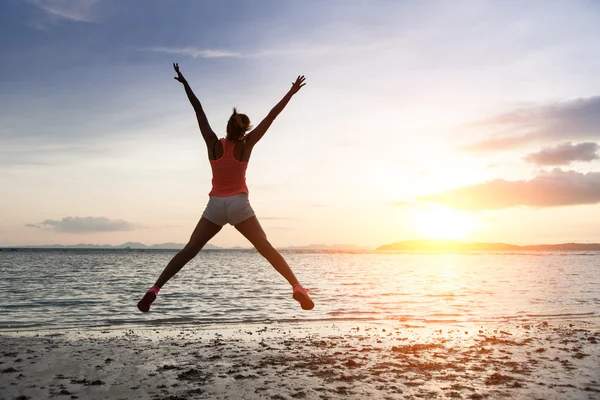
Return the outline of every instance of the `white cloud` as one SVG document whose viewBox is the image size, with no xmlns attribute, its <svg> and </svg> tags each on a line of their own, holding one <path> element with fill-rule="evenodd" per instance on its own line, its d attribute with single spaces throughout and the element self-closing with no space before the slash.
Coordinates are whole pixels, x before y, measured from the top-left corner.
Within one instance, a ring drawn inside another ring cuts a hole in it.
<svg viewBox="0 0 600 400">
<path fill-rule="evenodd" d="M 193 58 L 214 58 L 237 57 L 243 57 L 242 53 L 225 50 L 209 49 L 202 49 L 195 47 L 150 47 L 152 48 L 141 49 L 146 51 L 157 52 L 171 54 L 176 54 L 189 56 Z"/>
<path fill-rule="evenodd" d="M 190 46 L 188 47 L 171 47 L 159 46 L 140 49 L 146 51 L 189 56 L 193 58 L 229 58 L 233 57 L 244 58 L 256 58 L 274 56 L 283 56 L 287 55 L 294 56 L 317 56 L 334 53 L 338 54 L 376 50 L 391 46 L 397 41 L 386 41 L 369 44 L 345 45 L 312 45 L 292 46 L 286 49 L 274 49 L 249 52 L 241 52 L 222 49 L 208 49 Z"/>
<path fill-rule="evenodd" d="M 100 0 L 25 0 L 30 4 L 36 7 L 44 13 L 46 17 L 54 21 L 61 20 L 80 22 L 94 22 L 91 11 L 92 7 Z M 41 29 L 45 26 L 38 20 L 35 25 Z"/>
</svg>

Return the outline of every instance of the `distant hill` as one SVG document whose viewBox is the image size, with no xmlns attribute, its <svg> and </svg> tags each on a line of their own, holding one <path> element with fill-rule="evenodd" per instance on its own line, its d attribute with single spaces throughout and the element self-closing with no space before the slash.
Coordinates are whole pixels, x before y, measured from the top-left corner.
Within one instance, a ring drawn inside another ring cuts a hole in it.
<svg viewBox="0 0 600 400">
<path fill-rule="evenodd" d="M 137 250 L 142 249 L 159 249 L 178 250 L 183 248 L 186 244 L 169 242 L 158 244 L 148 245 L 138 242 L 128 242 L 118 245 L 111 245 L 105 244 L 101 245 L 95 244 L 83 243 L 72 245 L 63 245 L 59 244 L 49 245 L 36 245 L 14 246 L 8 246 L 4 248 L 39 249 L 133 249 Z M 371 250 L 374 248 L 349 244 L 336 244 L 332 245 L 320 244 L 312 244 L 310 245 L 300 246 L 276 247 L 281 250 L 303 250 L 326 251 L 354 251 Z M 250 250 L 254 248 L 249 243 L 247 247 L 236 246 L 232 247 L 221 247 L 210 244 L 206 244 L 204 249 L 210 249 L 214 250 L 218 249 L 229 250 Z"/>
<path fill-rule="evenodd" d="M 600 251 L 600 243 L 572 243 L 527 245 L 523 246 L 503 243 L 477 242 L 465 243 L 447 240 L 409 240 L 383 245 L 375 249 L 382 251 L 414 251 L 435 252 L 490 251 Z M 186 244 L 171 242 L 149 245 L 138 242 L 127 242 L 120 245 L 96 244 L 83 243 L 72 245 L 42 245 L 8 246 L 4 248 L 39 249 L 128 249 L 141 250 L 145 249 L 152 250 L 181 250 Z M 374 250 L 370 247 L 348 244 L 335 244 L 331 245 L 321 244 L 312 244 L 303 246 L 277 247 L 281 250 L 289 250 L 336 251 L 357 251 Z M 207 244 L 203 249 L 214 250 L 252 250 L 252 246 L 244 247 L 237 246 L 229 248 Z"/>
<path fill-rule="evenodd" d="M 526 245 L 524 246 L 502 243 L 475 242 L 467 243 L 445 240 L 408 240 L 384 245 L 377 248 L 377 250 L 410 251 L 512 251 L 600 251 L 600 243 L 576 243 Z"/>
<path fill-rule="evenodd" d="M 127 242 L 120 245 L 115 245 L 115 246 L 106 244 L 102 245 L 81 243 L 82 244 L 68 245 L 62 245 L 58 244 L 52 245 L 38 245 L 16 246 L 10 246 L 10 248 L 30 248 L 49 249 L 53 248 L 64 249 L 137 249 L 169 249 L 178 250 L 183 248 L 186 244 L 167 242 L 169 243 L 155 244 L 150 246 L 137 242 Z M 203 249 L 222 249 L 224 248 L 210 244 L 206 244 Z"/>
</svg>

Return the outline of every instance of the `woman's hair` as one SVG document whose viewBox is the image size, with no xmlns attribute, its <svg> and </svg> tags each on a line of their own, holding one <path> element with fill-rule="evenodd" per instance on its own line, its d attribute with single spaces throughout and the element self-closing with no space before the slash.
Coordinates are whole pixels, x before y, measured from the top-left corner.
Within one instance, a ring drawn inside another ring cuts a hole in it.
<svg viewBox="0 0 600 400">
<path fill-rule="evenodd" d="M 238 113 L 234 106 L 233 112 L 229 119 L 227 126 L 227 139 L 234 141 L 240 141 L 244 139 L 246 134 L 251 128 L 249 117 L 247 115 Z"/>
</svg>

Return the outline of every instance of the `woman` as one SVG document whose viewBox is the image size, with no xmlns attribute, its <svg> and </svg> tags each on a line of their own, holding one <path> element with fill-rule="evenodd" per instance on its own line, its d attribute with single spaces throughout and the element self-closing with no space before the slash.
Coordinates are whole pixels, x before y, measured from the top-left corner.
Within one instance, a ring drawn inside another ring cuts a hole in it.
<svg viewBox="0 0 600 400">
<path fill-rule="evenodd" d="M 143 312 L 148 312 L 160 289 L 170 279 L 188 262 L 198 254 L 205 244 L 219 232 L 226 223 L 231 224 L 249 240 L 254 246 L 291 285 L 293 298 L 298 301 L 303 309 L 309 310 L 315 307 L 307 292 L 300 284 L 285 260 L 269 242 L 249 202 L 245 174 L 249 159 L 253 148 L 264 135 L 272 123 L 289 101 L 305 84 L 305 76 L 299 76 L 283 99 L 275 106 L 256 128 L 248 133 L 251 127 L 249 119 L 246 115 L 237 113 L 235 108 L 228 122 L 226 138 L 219 139 L 211 128 L 200 103 L 184 77 L 179 70 L 179 66 L 176 62 L 173 66 L 178 76 L 174 78 L 182 83 L 189 100 L 194 108 L 201 133 L 206 143 L 213 176 L 209 202 L 187 245 L 175 255 L 165 268 L 152 288 L 150 288 L 138 304 L 138 309 Z"/>
</svg>

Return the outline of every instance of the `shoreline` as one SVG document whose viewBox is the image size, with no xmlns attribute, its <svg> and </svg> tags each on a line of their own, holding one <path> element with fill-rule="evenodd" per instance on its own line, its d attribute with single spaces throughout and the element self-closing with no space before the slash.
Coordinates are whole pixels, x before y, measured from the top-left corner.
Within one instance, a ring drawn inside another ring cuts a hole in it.
<svg viewBox="0 0 600 400">
<path fill-rule="evenodd" d="M 303 322 L 280 324 L 248 324 L 203 326 L 105 327 L 0 332 L 0 399 L 31 398 L 132 399 L 322 399 L 371 398 L 375 399 L 432 398 L 492 399 L 496 398 L 595 399 L 600 398 L 600 378 L 597 373 L 600 363 L 600 329 L 596 323 L 579 320 L 534 323 L 479 323 L 457 326 L 406 327 L 403 323 L 372 323 L 351 321 L 341 323 Z"/>
<path fill-rule="evenodd" d="M 25 335 L 29 333 L 36 333 L 41 334 L 59 331 L 64 332 L 76 331 L 119 330 L 149 330 L 166 328 L 175 329 L 192 329 L 209 330 L 213 329 L 228 330 L 238 327 L 271 326 L 278 326 L 315 325 L 319 326 L 330 325 L 359 325 L 363 324 L 386 327 L 413 328 L 450 327 L 456 329 L 468 328 L 479 325 L 534 325 L 545 322 L 557 324 L 566 323 L 581 323 L 600 328 L 600 314 L 593 312 L 582 312 L 584 313 L 554 314 L 532 314 L 508 316 L 497 318 L 471 320 L 449 319 L 403 318 L 392 319 L 356 317 L 324 318 L 294 318 L 243 320 L 195 320 L 188 317 L 173 318 L 139 321 L 128 323 L 111 323 L 88 325 L 70 325 L 48 324 L 0 326 L 0 335 L 7 334 Z"/>
</svg>

